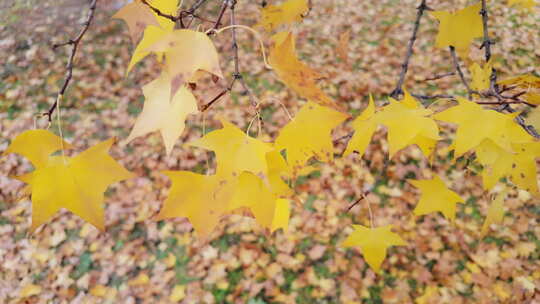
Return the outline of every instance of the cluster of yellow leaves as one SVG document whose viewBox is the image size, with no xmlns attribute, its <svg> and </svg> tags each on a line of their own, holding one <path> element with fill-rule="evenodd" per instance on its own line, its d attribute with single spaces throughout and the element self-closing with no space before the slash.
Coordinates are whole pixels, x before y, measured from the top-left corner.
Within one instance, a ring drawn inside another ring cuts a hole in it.
<svg viewBox="0 0 540 304">
<path fill-rule="evenodd" d="M 518 113 L 510 114 L 503 114 L 492 110 L 488 110 L 477 104 L 463 98 L 458 98 L 458 105 L 434 115 L 435 119 L 457 124 L 458 128 L 452 146 L 457 157 L 471 150 L 475 152 L 479 161 L 485 168 L 482 173 L 485 188 L 490 189 L 503 177 L 509 177 L 519 187 L 533 193 L 538 193 L 538 187 L 536 177 L 536 163 L 535 158 L 539 155 L 540 147 L 540 142 L 538 142 L 514 121 Z"/>
<path fill-rule="evenodd" d="M 223 77 L 219 64 L 218 54 L 211 40 L 205 33 L 186 29 L 174 30 L 174 22 L 166 18 L 158 16 L 147 6 L 139 1 L 134 1 L 125 6 L 112 17 L 124 19 L 128 25 L 132 39 L 137 44 L 127 70 L 128 73 L 137 63 L 149 54 L 154 53 L 158 59 L 165 58 L 165 68 L 157 79 L 143 86 L 143 91 L 145 98 L 144 108 L 126 142 L 154 131 L 160 131 L 168 154 L 172 151 L 173 146 L 184 130 L 184 121 L 188 115 L 198 113 L 197 102 L 186 83 L 196 83 L 206 72 L 218 77 Z M 178 8 L 178 1 L 155 0 L 148 2 L 165 14 L 174 15 Z"/>
<path fill-rule="evenodd" d="M 157 218 L 187 217 L 199 235 L 208 235 L 225 215 L 236 212 L 249 211 L 261 226 L 271 231 L 281 228 L 287 230 L 290 213 L 290 197 L 293 193 L 286 181 L 309 169 L 309 160 L 313 158 L 323 162 L 331 161 L 334 156 L 332 130 L 347 119 L 348 115 L 335 110 L 337 104 L 316 85 L 321 74 L 298 60 L 293 32 L 286 31 L 273 34 L 269 62 L 279 78 L 291 89 L 308 101 L 291 121 L 281 129 L 273 144 L 249 136 L 223 118 L 222 127 L 187 145 L 214 151 L 216 158 L 216 174 L 202 175 L 187 171 L 164 171 L 173 183 L 170 192 Z M 364 153 L 378 127 L 383 125 L 387 131 L 390 158 L 409 145 L 417 145 L 426 157 L 432 155 L 440 138 L 436 119 L 459 125 L 451 148 L 458 157 L 471 150 L 486 169 L 482 173 L 485 189 L 490 189 L 503 177 L 508 177 L 519 187 L 538 194 L 535 159 L 540 153 L 540 144 L 515 123 L 516 114 L 507 115 L 483 108 L 474 102 L 460 98 L 457 105 L 436 115 L 406 92 L 401 102 L 390 98 L 389 104 L 377 110 L 371 97 L 367 109 L 353 121 L 354 134 L 343 154 Z M 217 52 L 207 33 L 186 29 L 174 30 L 174 22 L 158 15 L 142 2 L 135 0 L 121 9 L 113 17 L 125 20 L 135 47 L 127 72 L 149 54 L 155 54 L 164 65 L 161 76 L 142 87 L 146 102 L 126 142 L 154 131 L 160 131 L 168 155 L 184 129 L 186 116 L 198 113 L 197 102 L 187 84 L 196 82 L 206 73 L 223 78 Z M 100 229 L 104 229 L 103 193 L 110 184 L 132 177 L 130 173 L 114 161 L 107 153 L 115 139 L 106 140 L 73 157 L 63 155 L 70 145 L 48 131 L 33 130 L 23 133 L 14 140 L 5 153 L 19 153 L 31 161 L 36 170 L 16 178 L 28 184 L 25 193 L 32 194 L 32 231 L 62 208 L 66 208 Z M 483 35 L 481 2 L 455 12 L 436 11 L 431 13 L 440 23 L 435 45 L 440 48 L 453 47 L 462 55 L 466 55 L 473 40 Z M 354 232 L 341 244 L 346 247 L 359 247 L 369 265 L 378 272 L 390 246 L 404 246 L 406 242 L 388 226 L 373 228 L 353 224 Z M 412 180 L 408 181 L 422 192 L 421 197 L 414 211 L 417 216 L 439 211 L 452 222 L 455 218 L 456 207 L 463 199 L 448 188 L 439 176 L 429 180 Z M 309 9 L 307 0 L 288 0 L 278 5 L 270 5 L 262 9 L 262 18 L 258 25 L 268 31 L 300 21 Z M 530 74 L 500 81 L 499 85 L 511 85 L 532 90 L 523 96 L 531 103 L 540 104 L 539 96 L 534 90 L 540 88 L 540 79 Z M 470 68 L 473 79 L 472 88 L 480 92 L 489 88 L 492 63 L 488 62 L 482 67 L 475 63 Z M 481 233 L 485 234 L 492 223 L 501 223 L 504 213 L 502 193 L 491 204 Z M 178 0 L 151 0 L 150 4 L 165 14 L 174 15 L 179 7 Z M 340 38 L 342 60 L 346 60 L 346 45 L 349 38 L 347 34 Z M 534 1 L 509 0 L 509 4 L 532 8 Z M 149 278 L 143 273 L 138 279 L 144 281 Z M 532 117 L 538 125 L 537 110 Z M 61 149 L 62 155 L 50 155 Z"/>
</svg>

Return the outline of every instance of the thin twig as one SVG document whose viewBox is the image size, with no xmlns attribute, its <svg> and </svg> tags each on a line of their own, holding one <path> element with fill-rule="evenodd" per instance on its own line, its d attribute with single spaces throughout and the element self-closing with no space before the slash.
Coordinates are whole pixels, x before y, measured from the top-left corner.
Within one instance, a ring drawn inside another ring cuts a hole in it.
<svg viewBox="0 0 540 304">
<path fill-rule="evenodd" d="M 437 99 L 454 99 L 456 98 L 452 95 L 445 94 L 429 95 L 411 94 L 411 96 L 415 97 L 415 98 L 424 100 Z"/>
<path fill-rule="evenodd" d="M 221 24 L 221 20 L 223 17 L 226 10 L 228 6 L 228 0 L 223 0 L 221 9 L 220 10 L 218 17 L 214 25 L 213 29 L 216 30 L 218 29 Z M 233 0 L 231 4 L 231 12 L 235 11 L 234 10 L 234 6 L 236 5 L 236 0 Z M 232 23 L 230 24 L 234 24 L 236 23 Z M 234 33 L 234 28 L 233 31 Z"/>
<path fill-rule="evenodd" d="M 465 78 L 464 74 L 460 66 L 459 61 L 456 54 L 455 48 L 454 46 L 450 46 L 449 48 L 455 68 L 460 77 L 461 81 L 466 88 L 470 99 L 472 98 L 473 93 L 477 93 L 476 91 L 472 90 Z"/>
<path fill-rule="evenodd" d="M 148 1 L 149 0 L 141 0 L 141 2 L 151 9 L 153 11 L 159 16 L 170 20 L 176 23 L 176 22 L 180 21 L 183 26 L 183 22 L 182 19 L 187 16 L 192 16 L 190 17 L 195 18 L 208 22 L 215 22 L 210 20 L 209 20 L 195 14 L 195 11 L 207 0 L 196 2 L 190 9 L 186 10 L 181 10 L 176 16 L 162 12 L 161 10 L 151 5 Z"/>
<path fill-rule="evenodd" d="M 410 60 L 412 56 L 414 49 L 414 44 L 417 38 L 417 34 L 420 26 L 420 22 L 423 15 L 426 10 L 432 10 L 426 5 L 427 0 L 422 0 L 421 4 L 417 8 L 417 13 L 412 35 L 409 41 L 405 58 L 402 64 L 402 69 L 400 74 L 399 79 L 395 88 L 391 93 L 390 96 L 397 99 L 403 92 L 402 88 L 408 68 Z"/>
<path fill-rule="evenodd" d="M 455 74 L 455 72 L 449 72 L 447 73 L 435 75 L 431 77 L 425 78 L 424 81 L 432 81 L 441 79 L 447 77 L 456 75 Z"/>
<path fill-rule="evenodd" d="M 89 27 L 94 16 L 97 4 L 97 0 L 92 0 L 91 4 L 90 4 L 88 16 L 86 20 L 83 24 L 83 27 L 75 39 L 71 39 L 66 42 L 58 44 L 53 45 L 53 48 L 56 48 L 60 46 L 71 45 L 72 47 L 71 53 L 66 66 L 66 74 L 64 82 L 58 94 L 55 102 L 43 116 L 47 116 L 49 123 L 52 121 L 52 116 L 54 112 L 58 105 L 59 100 L 61 100 L 66 91 L 71 80 L 73 75 L 74 59 L 80 43 L 83 37 L 87 31 Z"/>
<path fill-rule="evenodd" d="M 535 106 L 518 98 L 521 94 L 508 97 L 501 95 L 502 90 L 499 90 L 497 83 L 497 72 L 495 68 L 492 68 L 492 72 L 490 76 L 490 85 L 488 93 L 486 95 L 495 97 L 499 102 L 495 104 L 501 104 L 502 106 L 501 110 L 505 110 L 513 114 L 516 111 L 509 104 L 518 103 L 526 104 L 530 106 Z M 492 55 L 491 50 L 491 45 L 494 44 L 489 35 L 488 19 L 487 0 L 482 0 L 482 8 L 480 12 L 483 23 L 483 42 L 480 48 L 484 48 L 485 54 L 485 58 L 486 64 L 490 60 Z M 522 116 L 518 115 L 515 119 L 518 124 L 533 137 L 540 138 L 540 134 L 536 131 L 534 127 L 526 124 Z M 516 102 L 509 101 L 511 102 L 505 101 L 509 99 Z"/>
<path fill-rule="evenodd" d="M 232 36 L 232 46 L 234 67 L 234 71 L 232 75 L 232 79 L 227 88 L 226 88 L 208 103 L 202 106 L 201 111 L 204 112 L 209 108 L 217 101 L 227 92 L 231 92 L 237 80 L 242 86 L 243 90 L 243 95 L 248 95 L 250 99 L 251 105 L 256 108 L 258 107 L 258 103 L 254 95 L 247 85 L 240 71 L 239 63 L 238 42 L 237 44 L 236 28 L 232 25 L 236 25 L 236 19 L 235 10 L 236 0 L 232 0 L 230 4 L 231 16 L 230 24 L 234 27 L 231 28 Z M 223 3 L 226 4 L 230 1 L 224 0 Z"/>
</svg>

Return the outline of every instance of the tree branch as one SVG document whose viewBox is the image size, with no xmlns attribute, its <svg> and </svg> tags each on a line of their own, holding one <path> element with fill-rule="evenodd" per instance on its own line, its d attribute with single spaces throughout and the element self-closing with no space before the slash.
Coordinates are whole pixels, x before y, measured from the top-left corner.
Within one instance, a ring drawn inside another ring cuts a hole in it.
<svg viewBox="0 0 540 304">
<path fill-rule="evenodd" d="M 87 31 L 89 27 L 94 16 L 97 4 L 97 0 L 93 0 L 90 4 L 88 16 L 86 20 L 83 24 L 83 27 L 75 39 L 71 39 L 66 42 L 58 44 L 53 44 L 53 49 L 63 46 L 71 45 L 72 47 L 71 52 L 66 68 L 67 69 L 65 79 L 63 84 L 57 96 L 56 100 L 46 113 L 41 114 L 48 117 L 48 121 L 51 122 L 53 114 L 58 105 L 59 100 L 61 100 L 67 89 L 71 80 L 73 75 L 74 59 L 80 43 L 83 37 Z"/>
<path fill-rule="evenodd" d="M 427 0 L 422 0 L 421 4 L 417 8 L 417 13 L 412 35 L 409 41 L 405 58 L 402 64 L 402 69 L 397 83 L 395 89 L 391 92 L 390 96 L 396 99 L 403 94 L 402 88 L 405 78 L 406 74 L 408 70 L 409 63 L 413 53 L 414 44 L 417 38 L 417 34 L 420 26 L 420 22 L 423 15 L 426 10 L 431 10 L 427 5 Z"/>
<path fill-rule="evenodd" d="M 232 34 L 232 46 L 234 67 L 234 71 L 232 75 L 232 79 L 228 86 L 214 98 L 209 102 L 201 107 L 201 112 L 205 111 L 209 108 L 217 101 L 227 92 L 231 92 L 237 80 L 243 86 L 243 95 L 248 95 L 250 99 L 251 105 L 256 108 L 258 104 L 254 95 L 247 85 L 240 71 L 239 62 L 238 44 L 237 43 L 236 28 L 232 26 L 231 30 Z M 230 22 L 231 26 L 236 24 L 236 19 L 235 10 L 236 0 L 225 0 L 223 2 L 226 8 L 227 3 L 230 1 L 231 18 Z M 218 19 L 219 22 L 223 14 L 220 10 L 220 17 Z"/>
<path fill-rule="evenodd" d="M 456 54 L 454 46 L 450 46 L 449 48 L 453 60 L 454 66 L 457 72 L 460 77 L 461 81 L 464 85 L 468 91 L 469 99 L 471 99 L 473 94 L 474 93 L 478 94 L 479 93 L 471 89 L 465 78 L 464 74 L 460 66 L 459 61 Z"/>
</svg>

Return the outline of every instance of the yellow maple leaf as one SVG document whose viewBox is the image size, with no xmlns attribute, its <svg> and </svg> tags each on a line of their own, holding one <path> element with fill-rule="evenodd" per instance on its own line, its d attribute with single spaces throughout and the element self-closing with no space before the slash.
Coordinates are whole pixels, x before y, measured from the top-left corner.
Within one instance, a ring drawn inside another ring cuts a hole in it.
<svg viewBox="0 0 540 304">
<path fill-rule="evenodd" d="M 404 246 L 408 244 L 397 234 L 391 231 L 392 225 L 390 225 L 374 228 L 370 228 L 359 225 L 353 225 L 354 230 L 341 245 L 344 247 L 359 247 L 367 263 L 376 273 L 380 273 L 380 267 L 386 256 L 388 247 L 393 246 Z"/>
<path fill-rule="evenodd" d="M 50 155 L 54 152 L 64 149 L 71 149 L 72 145 L 64 141 L 54 134 L 47 130 L 39 129 L 25 131 L 18 135 L 10 144 L 3 154 L 4 155 L 11 153 L 15 153 L 23 156 L 29 160 L 36 169 L 44 168 L 48 163 Z"/>
<path fill-rule="evenodd" d="M 145 50 L 158 53 L 162 53 L 165 55 L 167 72 L 171 77 L 171 97 L 183 85 L 187 82 L 192 82 L 198 79 L 200 71 L 205 71 L 218 77 L 223 78 L 223 74 L 219 65 L 219 60 L 217 51 L 213 43 L 205 33 L 187 29 L 181 29 L 172 31 L 163 36 L 155 43 Z"/>
<path fill-rule="evenodd" d="M 288 223 L 288 211 L 284 207 L 283 201 L 279 201 L 262 179 L 250 172 L 242 172 L 238 178 L 237 188 L 229 204 L 229 210 L 234 210 L 242 207 L 247 208 L 251 211 L 259 225 L 272 231 Z M 281 203 L 278 207 L 277 203 Z"/>
<path fill-rule="evenodd" d="M 482 67 L 476 62 L 472 64 L 469 68 L 472 77 L 471 88 L 477 91 L 482 91 L 488 89 L 490 85 L 490 78 L 492 71 L 492 64 L 491 59 L 489 62 L 484 64 Z"/>
<path fill-rule="evenodd" d="M 518 6 L 524 9 L 532 10 L 536 5 L 537 4 L 535 0 L 508 0 L 508 6 Z"/>
<path fill-rule="evenodd" d="M 131 39 L 133 43 L 137 43 L 146 27 L 150 25 L 159 26 L 160 24 L 151 10 L 144 4 L 137 0 L 138 1 L 133 1 L 124 6 L 112 16 L 112 18 L 119 19 L 123 19 L 127 23 Z"/>
<path fill-rule="evenodd" d="M 130 72 L 131 70 L 138 62 L 151 53 L 148 49 L 153 45 L 165 37 L 169 32 L 160 27 L 152 25 L 148 25 L 144 31 L 143 37 L 136 47 L 134 51 L 128 66 L 126 74 Z M 157 53 L 158 58 L 162 58 L 162 53 Z"/>
<path fill-rule="evenodd" d="M 214 151 L 216 155 L 217 173 L 223 176 L 238 175 L 244 171 L 251 172 L 255 174 L 265 174 L 268 170 L 266 154 L 274 149 L 270 143 L 266 143 L 251 137 L 238 128 L 234 125 L 222 118 L 220 120 L 223 126 L 222 129 L 212 131 L 203 137 L 188 144 L 189 145 Z"/>
<path fill-rule="evenodd" d="M 481 232 L 482 237 L 486 235 L 488 231 L 491 224 L 498 224 L 502 223 L 504 215 L 504 202 L 505 194 L 501 192 L 491 203 L 489 207 L 488 212 L 482 227 Z"/>
<path fill-rule="evenodd" d="M 436 39 L 436 46 L 439 48 L 447 48 L 452 45 L 461 55 L 468 53 L 469 47 L 474 38 L 482 37 L 483 33 L 483 27 L 482 18 L 480 14 L 481 4 L 479 1 L 478 3 L 467 7 L 461 10 L 455 12 L 441 11 L 435 11 L 431 13 L 439 22 L 439 30 Z"/>
<path fill-rule="evenodd" d="M 530 92 L 529 93 L 525 93 L 522 97 L 525 101 L 531 104 L 538 105 L 540 105 L 540 93 Z"/>
<path fill-rule="evenodd" d="M 32 130 L 17 136 L 5 153 L 16 153 L 29 156 L 30 160 L 36 169 L 30 173 L 17 178 L 28 183 L 32 194 L 32 222 L 30 230 L 33 231 L 51 217 L 62 208 L 66 208 L 99 229 L 104 231 L 104 220 L 103 193 L 110 184 L 133 177 L 133 175 L 117 163 L 107 152 L 115 140 L 111 138 L 92 147 L 74 157 L 58 156 L 49 156 L 45 162 L 43 158 L 45 152 L 39 151 L 43 149 L 42 143 L 45 143 L 45 151 L 49 153 L 56 151 L 60 148 L 51 143 L 53 139 L 60 143 L 61 139 L 47 131 Z"/>
<path fill-rule="evenodd" d="M 421 191 L 422 195 L 413 213 L 418 216 L 434 212 L 439 211 L 448 219 L 453 222 L 455 220 L 456 206 L 457 203 L 463 203 L 463 199 L 456 193 L 448 189 L 443 181 L 436 175 L 432 180 L 407 180 L 413 185 Z"/>
<path fill-rule="evenodd" d="M 430 285 L 426 287 L 422 295 L 416 298 L 415 301 L 416 304 L 427 304 L 431 302 L 428 302 L 438 294 L 439 287 L 433 285 Z"/>
<path fill-rule="evenodd" d="M 27 284 L 19 290 L 19 297 L 22 299 L 30 297 L 39 295 L 42 291 L 42 290 L 41 286 L 33 284 Z"/>
<path fill-rule="evenodd" d="M 531 136 L 518 125 L 514 120 L 515 116 L 519 113 L 508 114 L 504 114 L 491 110 L 487 110 L 475 103 L 464 98 L 457 98 L 459 104 L 446 110 L 434 115 L 433 118 L 439 120 L 459 124 L 454 141 L 452 145 L 455 150 L 456 156 L 460 156 L 472 149 L 476 149 L 484 139 L 489 139 L 506 151 L 513 152 L 512 143 L 527 142 L 531 140 Z"/>
<path fill-rule="evenodd" d="M 303 15 L 309 10 L 308 4 L 308 0 L 288 0 L 278 5 L 267 5 L 261 9 L 261 19 L 257 26 L 263 27 L 267 31 L 272 31 L 281 25 L 290 23 L 299 22 L 303 19 Z"/>
<path fill-rule="evenodd" d="M 186 86 L 183 86 L 170 101 L 170 78 L 165 71 L 155 80 L 143 86 L 143 91 L 145 98 L 143 109 L 138 118 L 129 136 L 125 141 L 128 142 L 138 137 L 154 131 L 160 131 L 164 143 L 166 148 L 166 153 L 170 154 L 175 142 L 181 135 L 185 127 L 185 120 L 188 115 L 198 113 L 197 102 L 193 95 Z"/>
<path fill-rule="evenodd" d="M 289 196 L 293 194 L 293 192 L 281 177 L 292 178 L 292 173 L 290 169 L 287 165 L 286 161 L 281 154 L 277 149 L 270 152 L 266 153 L 267 170 L 266 174 L 270 185 L 271 190 L 277 197 L 284 196 Z"/>
<path fill-rule="evenodd" d="M 292 33 L 278 33 L 274 38 L 275 43 L 270 52 L 269 58 L 269 62 L 275 72 L 283 83 L 302 97 L 314 102 L 324 105 L 335 106 L 334 101 L 329 97 L 318 87 L 316 82 L 321 76 L 318 72 L 312 69 L 300 61 L 296 55 L 294 38 Z"/>
<path fill-rule="evenodd" d="M 425 156 L 429 156 L 434 151 L 436 143 L 440 139 L 438 126 L 434 120 L 429 116 L 434 112 L 421 106 L 415 98 L 405 91 L 404 98 L 400 101 L 389 98 L 390 104 L 384 107 L 375 115 L 374 119 L 377 124 L 381 124 L 387 127 L 388 135 L 389 152 L 391 157 L 398 151 L 410 145 L 415 144 L 421 149 Z"/>
<path fill-rule="evenodd" d="M 288 227 L 290 215 L 290 201 L 287 199 L 277 199 L 275 203 L 275 207 L 272 224 L 270 230 L 272 232 L 278 229 L 283 229 L 284 233 L 288 233 Z"/>
<path fill-rule="evenodd" d="M 364 110 L 353 122 L 353 128 L 354 132 L 353 136 L 349 142 L 345 151 L 344 154 L 346 156 L 356 151 L 362 156 L 370 142 L 374 132 L 376 131 L 377 125 L 377 121 L 374 119 L 372 119 L 375 114 L 375 107 L 373 98 L 370 94 L 370 98 L 368 106 Z"/>
<path fill-rule="evenodd" d="M 492 188 L 502 177 L 508 177 L 517 187 L 535 194 L 539 193 L 538 182 L 536 176 L 536 160 L 540 155 L 540 142 L 533 141 L 521 143 L 514 143 L 512 146 L 515 152 L 509 152 L 496 145 L 490 140 L 484 140 L 475 151 L 479 162 L 484 166 L 482 173 L 484 188 L 488 190 Z"/>
<path fill-rule="evenodd" d="M 162 208 L 157 216 L 157 220 L 178 217 L 184 217 L 188 218 L 194 229 L 197 234 L 202 237 L 208 236 L 214 229 L 219 222 L 221 218 L 228 210 L 228 204 L 236 188 L 236 181 L 233 179 L 226 179 L 219 175 L 202 175 L 187 171 L 167 171 L 162 172 L 172 180 L 172 186 Z"/>
<path fill-rule="evenodd" d="M 530 74 L 523 74 L 525 75 L 521 75 L 513 77 L 498 81 L 498 84 L 503 85 L 515 85 L 521 88 L 529 89 L 532 88 L 540 88 L 540 77 Z"/>
<path fill-rule="evenodd" d="M 307 102 L 290 122 L 281 129 L 278 136 L 275 141 L 276 147 L 280 149 L 286 149 L 286 154 L 287 162 L 292 171 L 296 172 L 303 167 L 310 158 L 314 157 L 321 161 L 327 162 L 333 159 L 333 144 L 331 136 L 332 130 L 346 119 L 348 115 L 334 110 L 330 108 L 321 106 L 313 102 Z"/>
</svg>

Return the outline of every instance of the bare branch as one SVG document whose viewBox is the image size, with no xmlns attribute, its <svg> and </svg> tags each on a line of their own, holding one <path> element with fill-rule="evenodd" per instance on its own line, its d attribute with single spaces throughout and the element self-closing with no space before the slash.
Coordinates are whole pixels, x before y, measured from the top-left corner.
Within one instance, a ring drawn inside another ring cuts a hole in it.
<svg viewBox="0 0 540 304">
<path fill-rule="evenodd" d="M 71 53 L 66 67 L 66 74 L 64 82 L 57 96 L 56 100 L 46 113 L 43 113 L 43 116 L 47 116 L 50 123 L 52 120 L 52 116 L 54 112 L 58 105 L 58 102 L 63 96 L 68 87 L 73 75 L 74 59 L 80 43 L 83 37 L 87 31 L 89 27 L 94 16 L 97 4 L 97 0 L 93 0 L 90 4 L 88 16 L 86 20 L 83 24 L 83 27 L 75 39 L 71 39 L 66 42 L 58 44 L 53 45 L 53 49 L 61 46 L 72 45 Z"/>
<path fill-rule="evenodd" d="M 237 80 L 242 85 L 243 91 L 243 95 L 248 95 L 252 106 L 257 108 L 258 104 L 254 95 L 247 85 L 240 71 L 239 62 L 238 44 L 237 43 L 236 28 L 232 26 L 231 30 L 232 34 L 232 46 L 234 67 L 234 71 L 232 75 L 232 79 L 227 88 L 225 89 L 213 99 L 201 108 L 201 112 L 205 111 L 209 108 L 227 92 L 231 92 Z M 231 0 L 230 3 L 231 17 L 230 24 L 235 26 L 236 22 L 236 18 L 235 11 L 236 0 Z M 229 1 L 227 0 L 222 1 L 226 5 Z M 224 15 L 220 10 L 220 16 Z"/>
<path fill-rule="evenodd" d="M 468 91 L 469 99 L 473 98 L 472 97 L 473 93 L 479 94 L 479 93 L 471 89 L 465 78 L 464 74 L 460 66 L 459 61 L 456 54 L 454 46 L 450 46 L 449 48 L 453 60 L 454 66 L 456 70 L 460 77 L 461 81 L 464 85 Z"/>
<path fill-rule="evenodd" d="M 455 72 L 449 72 L 447 73 L 435 75 L 431 77 L 425 78 L 424 81 L 432 81 L 441 79 L 447 77 L 456 75 L 455 74 Z"/>
<path fill-rule="evenodd" d="M 405 78 L 406 74 L 408 70 L 409 63 L 413 53 L 414 44 L 417 38 L 417 34 L 420 26 L 420 22 L 423 15 L 426 10 L 431 10 L 427 5 L 427 0 L 422 0 L 421 4 L 417 8 L 417 13 L 412 35 L 409 41 L 405 58 L 402 64 L 402 69 L 400 74 L 399 79 L 395 88 L 391 93 L 390 96 L 397 99 L 403 92 L 402 88 Z"/>
</svg>

